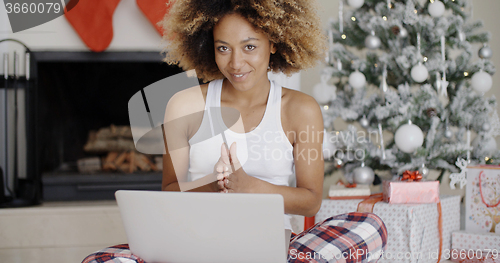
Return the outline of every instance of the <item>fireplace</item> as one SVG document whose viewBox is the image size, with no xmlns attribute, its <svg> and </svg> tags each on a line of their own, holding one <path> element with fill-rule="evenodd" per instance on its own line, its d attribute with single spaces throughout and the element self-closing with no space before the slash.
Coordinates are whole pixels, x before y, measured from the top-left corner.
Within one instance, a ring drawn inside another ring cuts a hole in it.
<svg viewBox="0 0 500 263">
<path fill-rule="evenodd" d="M 86 158 L 106 158 L 106 152 L 86 152 L 84 147 L 89 138 L 89 132 L 98 130 L 105 127 L 129 127 L 128 110 L 128 101 L 136 92 L 157 81 L 181 72 L 180 68 L 162 63 L 160 54 L 156 52 L 107 52 L 101 53 L 79 52 L 33 52 L 33 75 L 35 82 L 31 103 L 35 113 L 28 116 L 31 120 L 28 129 L 34 131 L 34 143 L 28 146 L 28 152 L 35 152 L 35 156 L 28 165 L 34 167 L 35 176 L 42 180 L 42 197 L 45 201 L 114 199 L 114 192 L 120 189 L 161 190 L 161 171 L 128 173 L 127 171 L 82 173 L 77 170 L 77 161 Z"/>
</svg>

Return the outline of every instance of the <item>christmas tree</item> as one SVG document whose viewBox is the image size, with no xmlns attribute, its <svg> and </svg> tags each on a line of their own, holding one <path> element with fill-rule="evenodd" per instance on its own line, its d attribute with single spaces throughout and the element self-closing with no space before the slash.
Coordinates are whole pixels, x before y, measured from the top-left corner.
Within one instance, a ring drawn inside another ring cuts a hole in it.
<svg viewBox="0 0 500 263">
<path fill-rule="evenodd" d="M 482 25 L 482 21 L 470 21 L 471 9 L 467 0 L 431 0 L 427 2 L 408 0 L 346 0 L 346 7 L 340 0 L 339 19 L 331 22 L 328 32 L 330 44 L 327 63 L 321 74 L 321 83 L 314 87 L 313 94 L 322 107 L 326 129 L 324 149 L 325 160 L 330 161 L 330 169 L 326 170 L 328 174 L 337 169 L 344 169 L 346 176 L 352 175 L 354 169 L 364 165 L 373 169 L 390 171 L 394 175 L 401 175 L 405 170 L 414 171 L 419 170 L 425 177 L 431 168 L 441 171 L 440 180 L 446 171 L 456 172 L 461 159 L 478 164 L 499 164 L 500 156 L 494 137 L 500 134 L 500 124 L 496 110 L 496 98 L 483 96 L 492 86 L 492 75 L 496 71 L 489 60 L 493 55 L 487 43 L 491 35 L 487 32 L 478 32 Z M 339 117 L 349 123 L 359 122 L 361 129 L 353 125 L 342 131 L 336 131 L 333 122 Z M 472 43 L 485 43 L 479 50 L 473 48 Z M 472 61 L 472 54 L 478 52 L 480 60 Z M 388 134 L 394 135 L 384 142 Z"/>
</svg>

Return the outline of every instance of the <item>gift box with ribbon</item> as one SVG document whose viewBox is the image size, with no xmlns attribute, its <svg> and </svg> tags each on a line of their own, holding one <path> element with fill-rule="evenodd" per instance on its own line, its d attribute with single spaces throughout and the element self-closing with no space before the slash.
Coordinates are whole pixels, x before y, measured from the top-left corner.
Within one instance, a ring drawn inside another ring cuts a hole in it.
<svg viewBox="0 0 500 263">
<path fill-rule="evenodd" d="M 382 201 L 382 194 L 376 194 L 367 199 L 341 200 L 331 200 L 327 199 L 323 200 L 321 208 L 317 214 L 312 220 L 316 223 L 335 215 L 347 213 L 355 211 L 364 212 L 373 212 L 381 218 L 386 226 L 388 233 L 388 242 L 382 258 L 377 262 L 412 262 L 410 263 L 438 262 L 438 259 L 444 259 L 444 255 L 451 250 L 451 233 L 460 229 L 460 196 L 441 196 L 440 203 L 418 204 L 390 204 Z"/>
<path fill-rule="evenodd" d="M 468 263 L 477 262 L 500 263 L 500 235 L 492 233 L 478 233 L 463 231 L 457 231 L 452 233 L 452 249 L 449 256 L 450 260 L 454 262 Z"/>
<path fill-rule="evenodd" d="M 467 179 L 465 201 L 465 230 L 478 233 L 493 232 L 500 234 L 500 166 L 482 165 L 484 166 L 471 166 L 467 167 L 466 175 Z"/>
<path fill-rule="evenodd" d="M 384 201 L 393 204 L 409 204 L 432 203 L 439 203 L 439 181 L 423 181 L 421 176 L 418 171 L 413 172 L 405 171 L 400 181 L 383 181 L 383 197 Z"/>
<path fill-rule="evenodd" d="M 364 199 L 369 197 L 371 193 L 369 185 L 353 184 L 345 184 L 340 181 L 340 182 L 335 185 L 331 185 L 329 191 L 329 199 L 337 200 L 346 199 Z"/>
</svg>

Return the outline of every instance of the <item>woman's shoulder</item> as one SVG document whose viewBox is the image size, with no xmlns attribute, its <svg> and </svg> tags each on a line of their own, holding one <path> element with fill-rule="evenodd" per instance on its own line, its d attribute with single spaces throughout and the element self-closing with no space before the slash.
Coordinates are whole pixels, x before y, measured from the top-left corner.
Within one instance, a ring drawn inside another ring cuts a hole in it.
<svg viewBox="0 0 500 263">
<path fill-rule="evenodd" d="M 322 123 L 322 115 L 321 110 L 319 105 L 313 97 L 304 93 L 303 92 L 286 88 L 282 88 L 282 119 L 284 124 L 289 127 L 293 129 L 293 127 L 297 128 L 297 127 L 309 124 Z"/>
<path fill-rule="evenodd" d="M 284 109 L 286 113 L 303 115 L 306 114 L 314 114 L 321 113 L 319 105 L 315 99 L 311 96 L 300 91 L 295 90 L 282 87 L 282 109 Z"/>
<path fill-rule="evenodd" d="M 201 84 L 203 85 L 196 86 L 182 90 L 174 94 L 169 100 L 167 106 L 167 115 L 175 118 L 181 116 L 185 116 L 197 112 L 203 111 L 205 107 L 206 95 L 207 97 L 208 84 Z"/>
</svg>

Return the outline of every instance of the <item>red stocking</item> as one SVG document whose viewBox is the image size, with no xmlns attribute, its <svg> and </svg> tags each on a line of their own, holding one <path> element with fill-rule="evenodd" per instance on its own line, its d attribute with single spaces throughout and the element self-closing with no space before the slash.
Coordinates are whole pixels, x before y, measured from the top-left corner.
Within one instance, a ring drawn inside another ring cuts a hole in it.
<svg viewBox="0 0 500 263">
<path fill-rule="evenodd" d="M 171 4 L 175 1 L 171 0 L 135 0 L 139 8 L 153 25 L 154 25 L 157 31 L 163 36 L 163 31 L 162 27 L 157 24 L 163 19 L 163 18 L 170 8 Z"/>
<path fill-rule="evenodd" d="M 112 40 L 113 36 L 112 18 L 115 10 L 118 4 L 121 0 L 84 0 L 82 1 L 72 0 L 67 4 L 71 7 L 73 2 L 78 2 L 69 11 L 65 10 L 65 17 L 73 27 L 83 41 L 88 47 L 91 50 L 95 52 L 102 52 L 108 47 Z"/>
</svg>

